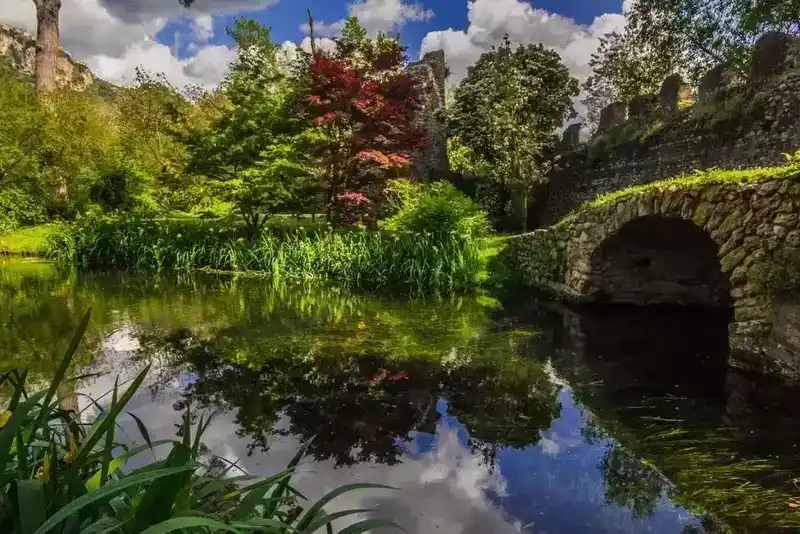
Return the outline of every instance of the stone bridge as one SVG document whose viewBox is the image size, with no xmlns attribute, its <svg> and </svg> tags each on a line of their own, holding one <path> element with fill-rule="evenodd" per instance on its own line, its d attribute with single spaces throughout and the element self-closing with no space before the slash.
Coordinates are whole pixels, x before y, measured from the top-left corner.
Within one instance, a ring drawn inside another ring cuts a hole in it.
<svg viewBox="0 0 800 534">
<path fill-rule="evenodd" d="M 791 301 L 793 290 L 796 304 L 800 265 L 800 166 L 742 171 L 716 171 L 678 180 L 657 182 L 596 199 L 554 226 L 512 238 L 505 257 L 524 284 L 548 289 L 573 302 L 645 305 L 672 304 L 732 310 L 730 329 L 731 366 L 800 381 L 800 307 Z"/>
</svg>

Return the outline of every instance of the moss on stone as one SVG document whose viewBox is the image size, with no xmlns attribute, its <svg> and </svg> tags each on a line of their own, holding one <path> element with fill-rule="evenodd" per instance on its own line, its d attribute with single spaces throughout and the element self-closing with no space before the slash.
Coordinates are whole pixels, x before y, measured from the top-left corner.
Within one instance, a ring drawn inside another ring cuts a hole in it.
<svg viewBox="0 0 800 534">
<path fill-rule="evenodd" d="M 756 168 L 743 170 L 717 170 L 697 171 L 692 174 L 623 189 L 610 193 L 601 195 L 591 201 L 586 203 L 577 210 L 560 221 L 557 225 L 568 223 L 578 214 L 596 210 L 615 204 L 621 200 L 630 199 L 642 195 L 663 192 L 667 190 L 679 190 L 683 191 L 698 190 L 710 185 L 729 184 L 745 185 L 774 180 L 800 180 L 800 164 L 794 163 L 785 166 Z"/>
</svg>

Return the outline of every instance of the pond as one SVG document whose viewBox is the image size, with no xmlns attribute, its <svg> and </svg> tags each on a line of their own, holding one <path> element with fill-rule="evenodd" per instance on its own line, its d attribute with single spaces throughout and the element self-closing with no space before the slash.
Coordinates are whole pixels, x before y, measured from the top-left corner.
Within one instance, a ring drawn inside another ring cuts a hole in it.
<svg viewBox="0 0 800 534">
<path fill-rule="evenodd" d="M 207 277 L 156 278 L 152 276 L 64 274 L 42 261 L 0 260 L 0 368 L 29 367 L 35 382 L 45 383 L 87 309 L 94 311 L 75 373 L 98 373 L 79 382 L 74 400 L 82 408 L 111 389 L 116 375 L 128 379 L 149 362 L 152 366 L 147 385 L 128 407 L 147 424 L 152 440 L 172 437 L 186 407 L 217 414 L 204 440 L 209 450 L 253 475 L 271 475 L 285 466 L 302 444 L 313 438 L 296 487 L 310 499 L 343 484 L 368 481 L 398 488 L 349 494 L 336 503 L 343 508 L 375 508 L 413 533 L 622 533 L 768 532 L 800 527 L 794 479 L 800 475 L 797 444 L 800 414 L 796 390 L 727 368 L 727 318 L 685 309 L 566 309 L 530 294 L 502 303 L 487 297 L 396 300 L 347 294 L 333 289 L 275 288 L 263 280 Z M 127 440 L 142 441 L 132 419 L 126 419 Z"/>
</svg>

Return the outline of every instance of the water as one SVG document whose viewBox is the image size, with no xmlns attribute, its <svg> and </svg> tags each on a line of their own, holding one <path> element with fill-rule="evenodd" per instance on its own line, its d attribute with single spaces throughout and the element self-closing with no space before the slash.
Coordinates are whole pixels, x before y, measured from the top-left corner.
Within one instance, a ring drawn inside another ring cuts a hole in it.
<svg viewBox="0 0 800 534">
<path fill-rule="evenodd" d="M 208 278 L 160 279 L 145 276 L 61 275 L 50 264 L 7 260 L 0 267 L 0 369 L 29 366 L 34 382 L 44 384 L 87 308 L 94 309 L 84 348 L 77 358 L 82 371 L 102 373 L 81 382 L 78 391 L 99 398 L 112 387 L 114 376 L 130 377 L 148 361 L 154 364 L 147 387 L 133 399 L 129 409 L 145 421 L 153 439 L 171 438 L 186 406 L 217 413 L 204 441 L 209 450 L 255 475 L 270 475 L 285 466 L 303 442 L 315 437 L 296 487 L 313 499 L 341 484 L 359 481 L 386 484 L 400 489 L 348 494 L 335 504 L 342 508 L 375 508 L 413 533 L 658 533 L 790 531 L 800 525 L 793 480 L 800 472 L 795 446 L 800 418 L 796 390 L 727 369 L 727 319 L 704 311 L 609 308 L 569 310 L 527 294 L 516 303 L 476 297 L 415 301 L 368 298 L 330 290 L 272 289 L 264 281 Z M 129 419 L 124 440 L 142 440 Z M 89 405 L 85 397 L 77 396 L 80 407 Z"/>
</svg>

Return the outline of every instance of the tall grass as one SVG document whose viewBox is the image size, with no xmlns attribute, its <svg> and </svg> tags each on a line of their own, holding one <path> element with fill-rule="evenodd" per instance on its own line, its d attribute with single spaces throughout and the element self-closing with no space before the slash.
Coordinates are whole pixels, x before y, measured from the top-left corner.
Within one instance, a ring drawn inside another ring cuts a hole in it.
<svg viewBox="0 0 800 534">
<path fill-rule="evenodd" d="M 476 241 L 451 236 L 361 231 L 307 233 L 300 231 L 282 232 L 266 231 L 254 239 L 242 239 L 233 228 L 216 228 L 208 223 L 178 226 L 132 217 L 106 217 L 87 219 L 66 229 L 50 240 L 50 255 L 61 263 L 86 268 L 108 268 L 128 270 L 182 271 L 199 269 L 263 274 L 276 282 L 334 281 L 347 288 L 375 290 L 399 290 L 417 292 L 465 290 L 476 286 L 485 264 Z"/>
<path fill-rule="evenodd" d="M 315 503 L 308 503 L 291 485 L 292 477 L 304 454 L 303 448 L 284 470 L 266 479 L 256 480 L 244 475 L 232 476 L 232 465 L 202 452 L 201 437 L 211 421 L 202 416 L 194 429 L 187 410 L 178 439 L 152 442 L 143 423 L 135 418 L 145 444 L 132 448 L 116 441 L 116 428 L 126 406 L 146 378 L 148 369 L 144 369 L 124 390 L 117 384 L 111 394 L 111 401 L 91 425 L 84 425 L 75 411 L 60 408 L 58 392 L 66 385 L 65 375 L 88 322 L 88 313 L 47 390 L 32 395 L 26 388 L 26 371 L 14 371 L 0 377 L 0 386 L 10 390 L 9 405 L 1 420 L 0 441 L 0 532 L 26 534 L 130 533 L 219 532 L 313 533 L 320 531 L 333 532 L 333 521 L 368 512 L 360 509 L 327 514 L 323 508 L 340 495 L 354 490 L 385 487 L 368 484 L 353 484 L 335 489 Z M 127 460 L 140 453 L 150 451 L 161 445 L 171 449 L 166 458 L 135 469 L 126 469 Z M 390 522 L 378 519 L 365 519 L 346 527 L 342 532 L 357 534 L 383 527 L 397 527 Z"/>
</svg>

